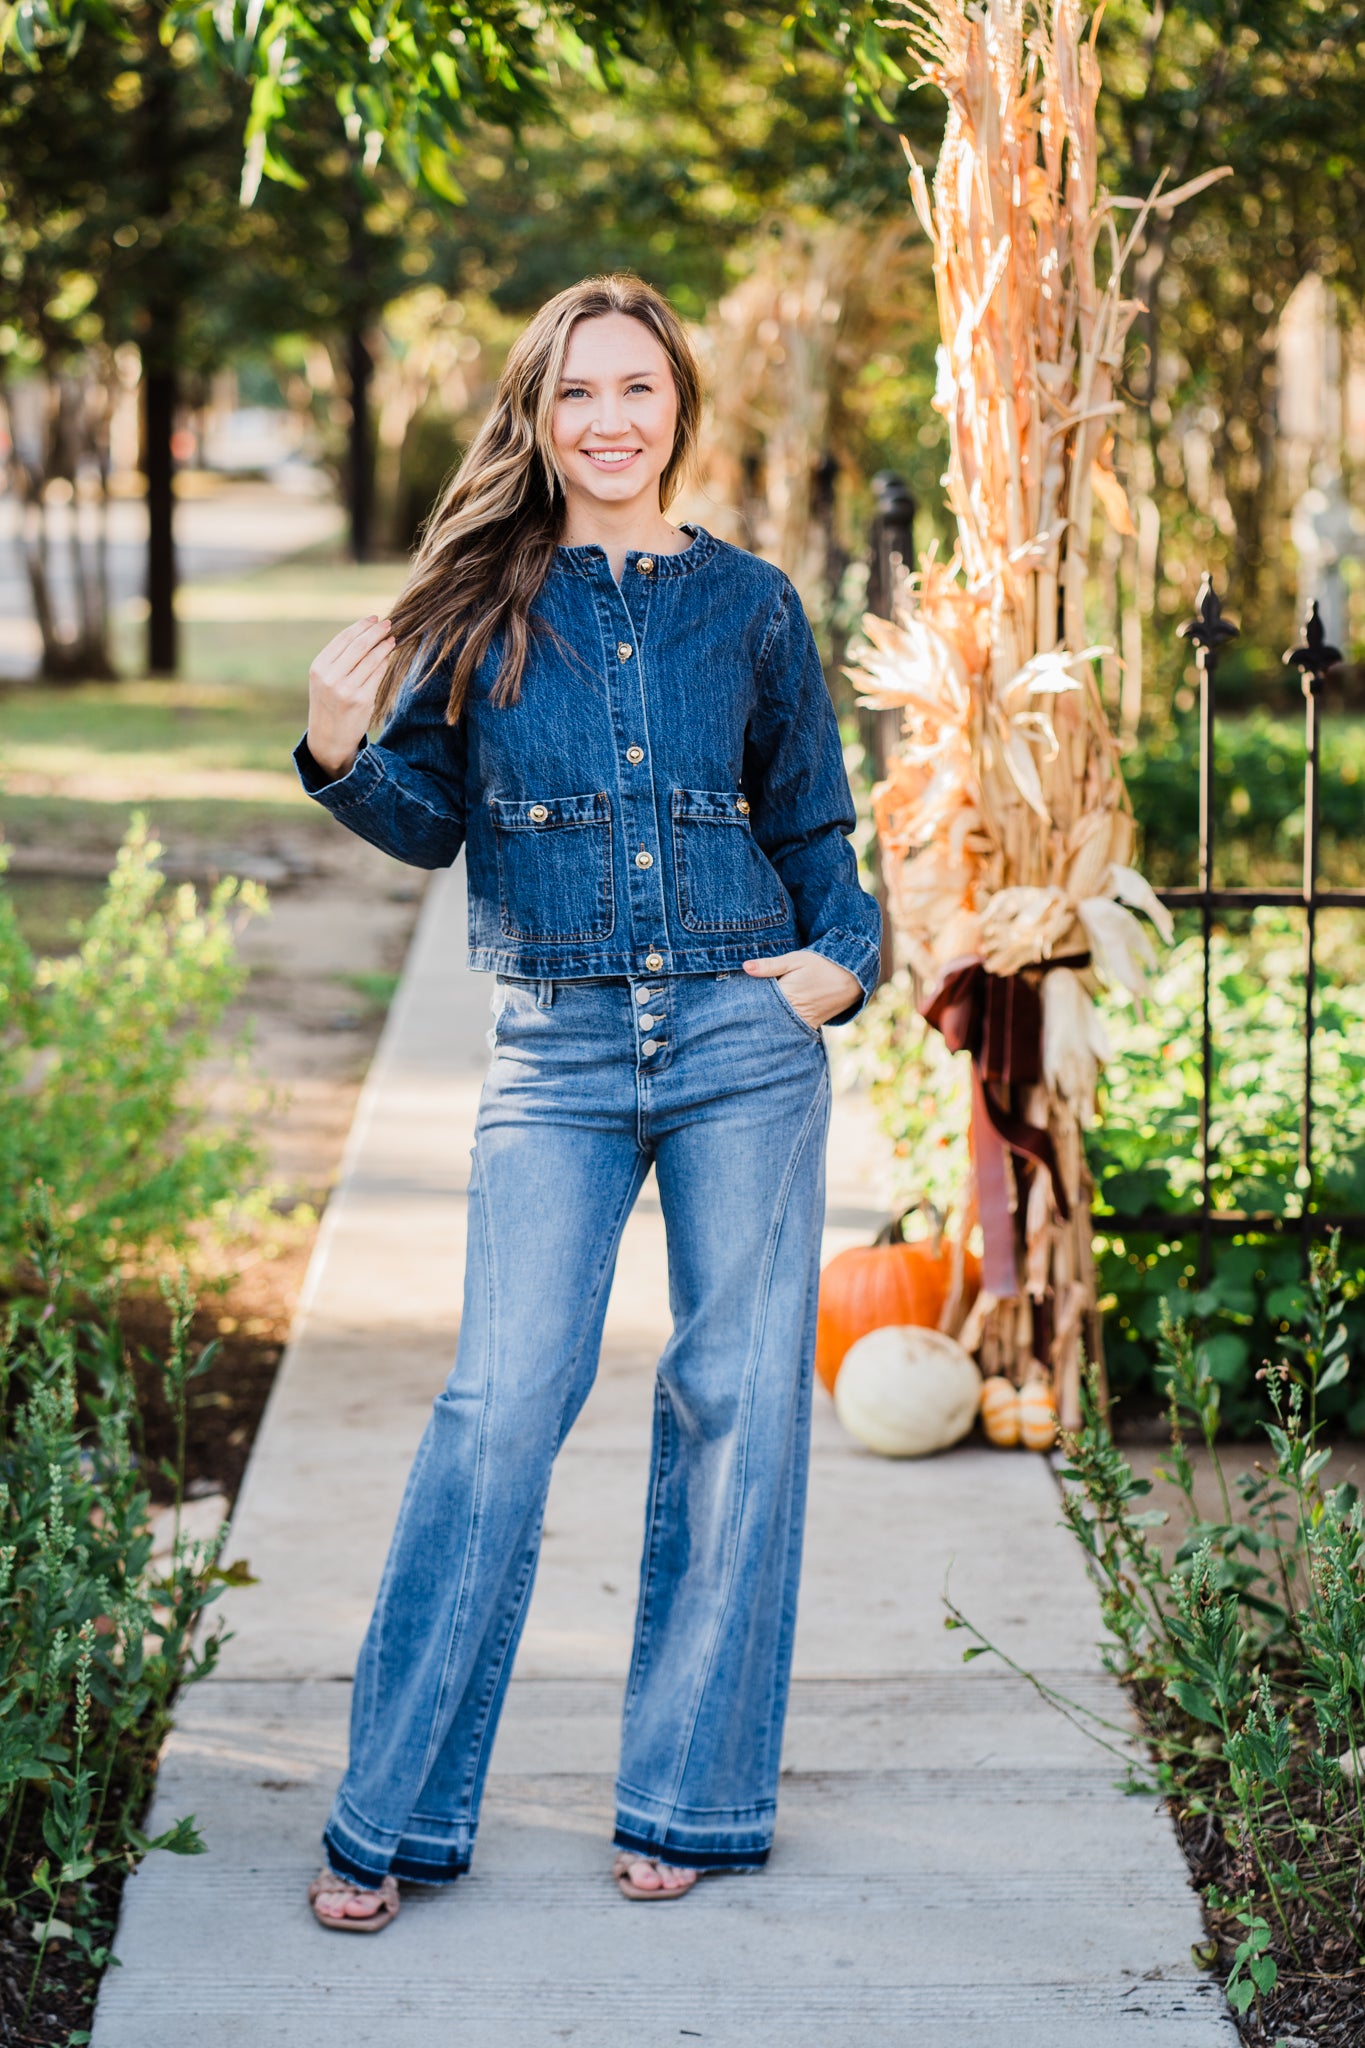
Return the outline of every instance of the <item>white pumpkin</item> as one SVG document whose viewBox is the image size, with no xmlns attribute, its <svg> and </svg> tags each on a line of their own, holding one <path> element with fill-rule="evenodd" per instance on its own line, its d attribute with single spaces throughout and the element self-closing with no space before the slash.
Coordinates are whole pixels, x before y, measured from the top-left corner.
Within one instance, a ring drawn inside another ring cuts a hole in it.
<svg viewBox="0 0 1365 2048">
<path fill-rule="evenodd" d="M 973 1425 L 980 1401 L 981 1377 L 973 1360 L 958 1342 L 937 1330 L 911 1326 L 893 1326 L 872 1331 L 853 1344 L 844 1358 L 833 1392 L 837 1418 L 852 1435 L 875 1452 L 892 1457 L 922 1456 L 947 1448 L 965 1436 Z"/>
</svg>

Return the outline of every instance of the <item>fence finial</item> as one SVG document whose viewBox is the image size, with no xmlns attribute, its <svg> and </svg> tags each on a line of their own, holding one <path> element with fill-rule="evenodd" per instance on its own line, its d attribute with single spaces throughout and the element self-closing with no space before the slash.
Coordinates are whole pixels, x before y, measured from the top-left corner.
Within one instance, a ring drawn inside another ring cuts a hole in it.
<svg viewBox="0 0 1365 2048">
<path fill-rule="evenodd" d="M 1310 605 L 1304 627 L 1304 643 L 1284 652 L 1283 663 L 1299 669 L 1305 694 L 1312 694 L 1320 689 L 1329 670 L 1341 663 L 1343 657 L 1340 650 L 1326 641 L 1318 604 L 1316 600 Z"/>
<path fill-rule="evenodd" d="M 1238 635 L 1239 629 L 1233 622 L 1224 618 L 1210 573 L 1206 571 L 1201 581 L 1196 599 L 1196 614 L 1177 628 L 1178 636 L 1192 640 L 1206 654 L 1215 655 L 1225 642 Z"/>
</svg>

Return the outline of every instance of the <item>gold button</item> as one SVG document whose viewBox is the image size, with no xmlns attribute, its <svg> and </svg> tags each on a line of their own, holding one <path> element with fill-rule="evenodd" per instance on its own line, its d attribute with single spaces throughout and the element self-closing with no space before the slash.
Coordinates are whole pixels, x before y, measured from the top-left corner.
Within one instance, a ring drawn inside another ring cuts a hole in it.
<svg viewBox="0 0 1365 2048">
<path fill-rule="evenodd" d="M 537 823 L 544 822 L 549 816 L 548 808 L 543 804 L 538 803 L 532 806 L 529 813 L 530 818 Z"/>
<path fill-rule="evenodd" d="M 642 869 L 649 869 L 653 864 L 653 857 L 651 853 L 642 849 L 635 855 L 636 865 Z"/>
<path fill-rule="evenodd" d="M 638 572 L 647 576 L 653 572 L 655 565 L 654 558 L 650 556 L 642 556 L 637 563 Z"/>
<path fill-rule="evenodd" d="M 657 953 L 650 953 L 646 958 L 645 963 L 647 970 L 655 973 L 663 967 L 663 957 Z"/>
<path fill-rule="evenodd" d="M 623 662 L 631 658 L 634 650 L 630 643 L 618 642 L 617 647 L 618 658 Z"/>
<path fill-rule="evenodd" d="M 750 805 L 747 799 L 740 797 L 736 803 L 736 808 L 739 813 L 743 815 L 748 815 L 750 811 Z"/>
<path fill-rule="evenodd" d="M 627 749 L 626 756 L 627 760 L 633 764 L 637 764 L 644 759 L 644 750 L 637 745 L 633 745 Z"/>
</svg>

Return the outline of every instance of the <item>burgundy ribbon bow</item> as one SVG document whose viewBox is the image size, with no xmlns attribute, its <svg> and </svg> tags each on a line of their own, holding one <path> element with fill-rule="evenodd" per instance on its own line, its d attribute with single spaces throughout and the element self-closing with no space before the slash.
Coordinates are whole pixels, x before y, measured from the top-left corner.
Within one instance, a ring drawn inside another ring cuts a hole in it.
<svg viewBox="0 0 1365 2048">
<path fill-rule="evenodd" d="M 1021 975 L 995 976 L 975 957 L 951 962 L 920 1009 L 927 1021 L 941 1032 L 950 1051 L 968 1050 L 972 1065 L 971 1137 L 984 1242 L 983 1283 L 996 1297 L 1011 1297 L 1019 1291 L 1006 1150 L 1049 1172 L 1057 1213 L 1067 1221 L 1072 1211 L 1050 1132 L 1027 1122 L 999 1100 L 993 1088 L 1034 1085 L 1042 1076 L 1042 1003 L 1037 987 Z"/>
</svg>

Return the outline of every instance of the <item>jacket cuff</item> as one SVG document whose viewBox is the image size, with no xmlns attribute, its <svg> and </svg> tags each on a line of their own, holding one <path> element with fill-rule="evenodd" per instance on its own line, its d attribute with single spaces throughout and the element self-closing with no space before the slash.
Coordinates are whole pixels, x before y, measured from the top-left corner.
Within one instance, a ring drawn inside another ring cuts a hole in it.
<svg viewBox="0 0 1365 2048">
<path fill-rule="evenodd" d="M 862 989 L 862 999 L 828 1021 L 833 1026 L 850 1022 L 859 1014 L 881 983 L 881 947 L 862 934 L 839 928 L 833 928 L 810 942 L 810 949 L 844 968 L 855 976 Z"/>
<path fill-rule="evenodd" d="M 371 751 L 368 736 L 362 736 L 354 761 L 345 775 L 334 778 L 321 768 L 312 755 L 304 734 L 293 751 L 293 759 L 304 790 L 330 811 L 336 811 L 365 800 L 383 776 L 382 764 Z"/>
</svg>

